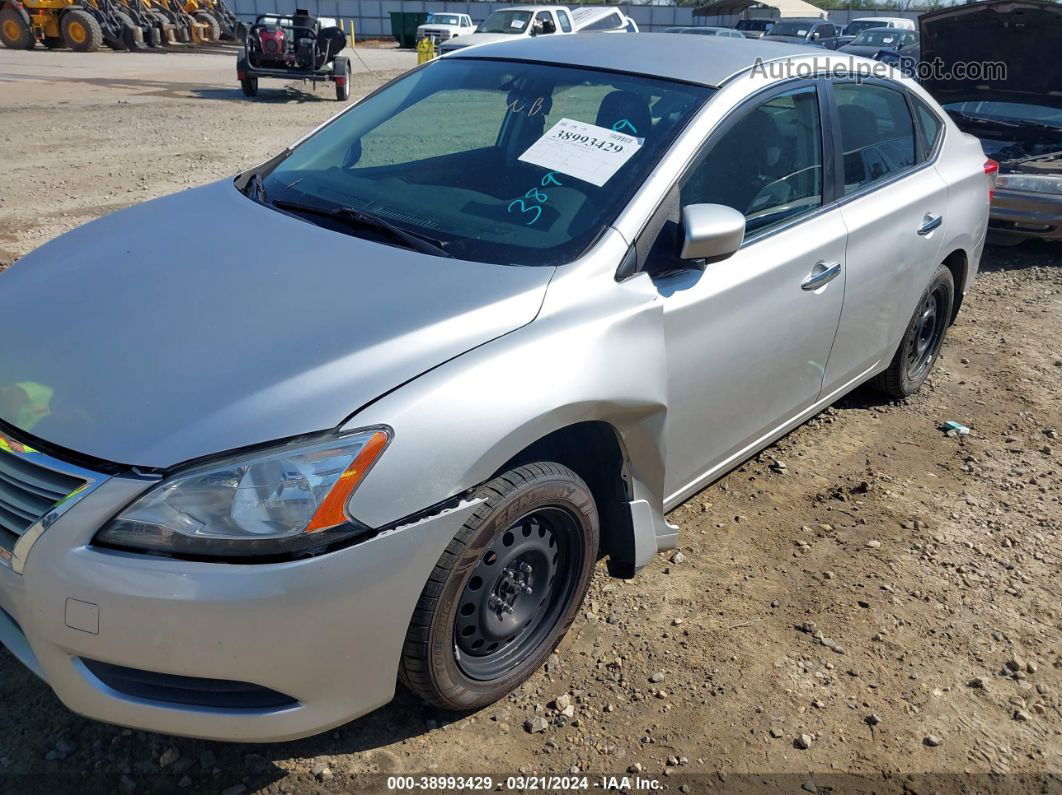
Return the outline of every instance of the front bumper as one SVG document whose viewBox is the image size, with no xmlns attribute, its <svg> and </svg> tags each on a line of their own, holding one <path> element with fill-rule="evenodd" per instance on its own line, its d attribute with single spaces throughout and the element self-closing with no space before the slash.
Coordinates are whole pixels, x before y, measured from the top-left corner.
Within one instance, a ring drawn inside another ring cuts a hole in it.
<svg viewBox="0 0 1062 795">
<path fill-rule="evenodd" d="M 1025 239 L 1035 238 L 1053 241 L 1062 240 L 1062 195 L 1057 194 L 1022 192 L 1003 189 L 997 189 L 991 205 L 989 229 L 994 236 L 1000 236 Z"/>
<path fill-rule="evenodd" d="M 258 565 L 233 565 L 175 560 L 95 549 L 88 544 L 99 527 L 145 488 L 143 482 L 112 477 L 49 527 L 34 544 L 21 575 L 0 564 L 0 642 L 49 685 L 71 710 L 97 720 L 163 733 L 233 741 L 281 741 L 312 735 L 356 718 L 392 700 L 402 643 L 420 591 L 443 550 L 478 503 L 467 503 L 333 553 L 299 561 Z M 179 704 L 153 697 L 141 688 L 135 695 L 113 689 L 88 670 L 84 659 L 149 673 L 248 683 L 291 697 L 286 706 L 243 708 Z"/>
</svg>

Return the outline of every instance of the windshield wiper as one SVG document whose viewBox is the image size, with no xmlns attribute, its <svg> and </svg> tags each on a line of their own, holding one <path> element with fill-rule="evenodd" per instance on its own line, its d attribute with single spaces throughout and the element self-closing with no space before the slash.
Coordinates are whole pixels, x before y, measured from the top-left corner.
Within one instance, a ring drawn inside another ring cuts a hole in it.
<svg viewBox="0 0 1062 795">
<path fill-rule="evenodd" d="M 311 214 L 332 219 L 350 228 L 362 228 L 384 233 L 386 236 L 412 250 L 431 255 L 449 258 L 454 256 L 445 250 L 445 244 L 441 241 L 405 230 L 377 215 L 346 206 L 332 209 L 278 199 L 271 204 L 280 209 L 294 212 Z"/>
</svg>

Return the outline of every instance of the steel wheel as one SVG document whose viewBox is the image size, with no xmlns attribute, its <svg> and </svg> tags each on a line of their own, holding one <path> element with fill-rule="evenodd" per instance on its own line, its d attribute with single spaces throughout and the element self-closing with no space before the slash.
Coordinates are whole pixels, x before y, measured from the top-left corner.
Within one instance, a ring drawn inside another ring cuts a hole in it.
<svg viewBox="0 0 1062 795">
<path fill-rule="evenodd" d="M 475 709 L 500 699 L 520 685 L 546 661 L 575 618 L 588 587 L 600 545 L 599 521 L 595 501 L 586 483 L 573 471 L 555 462 L 541 461 L 518 466 L 500 474 L 474 491 L 475 508 L 441 554 L 420 595 L 405 638 L 399 674 L 402 682 L 423 700 L 449 710 Z"/>
<path fill-rule="evenodd" d="M 936 270 L 919 300 L 900 342 L 888 367 L 874 378 L 875 385 L 886 394 L 895 398 L 903 398 L 916 393 L 930 373 L 939 352 L 952 317 L 955 298 L 955 282 L 950 270 L 941 264 Z"/>
<path fill-rule="evenodd" d="M 454 632 L 455 655 L 462 670 L 473 679 L 489 680 L 524 660 L 551 631 L 568 600 L 585 551 L 571 515 L 559 508 L 546 508 L 534 512 L 520 519 L 499 536 L 483 555 L 464 589 Z"/>
<path fill-rule="evenodd" d="M 947 323 L 945 306 L 950 303 L 944 284 L 937 287 L 925 295 L 916 315 L 913 333 L 909 335 L 905 358 L 908 380 L 917 381 L 931 365 L 942 342 Z"/>
</svg>

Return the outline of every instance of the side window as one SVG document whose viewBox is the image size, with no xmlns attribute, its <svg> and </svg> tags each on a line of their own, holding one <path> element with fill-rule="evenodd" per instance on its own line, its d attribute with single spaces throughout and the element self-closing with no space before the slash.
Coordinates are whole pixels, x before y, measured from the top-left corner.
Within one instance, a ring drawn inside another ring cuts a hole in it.
<svg viewBox="0 0 1062 795">
<path fill-rule="evenodd" d="M 850 193 L 914 165 L 916 148 L 914 123 L 903 93 L 880 85 L 861 83 L 843 83 L 834 85 L 833 89 L 837 104 L 843 152 L 844 193 Z"/>
<path fill-rule="evenodd" d="M 806 87 L 770 98 L 751 110 L 741 112 L 740 118 L 713 143 L 700 162 L 688 173 L 681 186 L 681 204 L 714 203 L 733 207 L 746 215 L 748 235 L 766 229 L 821 206 L 823 177 L 821 124 L 816 88 Z"/>
<path fill-rule="evenodd" d="M 542 11 L 536 14 L 534 23 L 540 34 L 551 34 L 556 32 L 556 27 L 552 15 L 547 11 Z"/>
<path fill-rule="evenodd" d="M 835 36 L 835 32 L 834 28 L 831 24 L 827 24 L 819 27 L 817 33 L 819 38 L 831 38 Z"/>
<path fill-rule="evenodd" d="M 922 137 L 927 156 L 931 156 L 938 144 L 943 128 L 943 123 L 935 113 L 918 98 L 912 98 L 914 102 L 916 113 L 921 129 Z"/>
<path fill-rule="evenodd" d="M 572 30 L 572 26 L 568 13 L 562 10 L 558 12 L 559 23 L 561 30 L 566 33 L 570 33 Z"/>
</svg>

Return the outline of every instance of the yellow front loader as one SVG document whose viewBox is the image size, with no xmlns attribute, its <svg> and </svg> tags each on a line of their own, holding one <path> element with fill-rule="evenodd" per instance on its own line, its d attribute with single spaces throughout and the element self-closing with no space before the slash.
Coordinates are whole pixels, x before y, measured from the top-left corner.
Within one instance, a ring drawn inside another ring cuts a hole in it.
<svg viewBox="0 0 1062 795">
<path fill-rule="evenodd" d="M 0 0 L 0 43 L 11 49 L 31 49 L 39 42 L 48 49 L 64 47 L 83 52 L 96 51 L 102 44 L 117 50 L 131 49 L 135 50 L 144 48 L 144 32 L 115 0 Z"/>
</svg>

